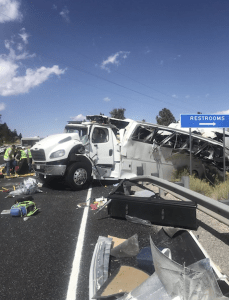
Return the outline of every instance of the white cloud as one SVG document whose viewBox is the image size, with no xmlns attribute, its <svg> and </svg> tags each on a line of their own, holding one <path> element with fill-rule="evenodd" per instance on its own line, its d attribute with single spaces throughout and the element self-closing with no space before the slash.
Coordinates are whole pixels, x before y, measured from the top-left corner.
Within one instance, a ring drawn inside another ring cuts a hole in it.
<svg viewBox="0 0 229 300">
<path fill-rule="evenodd" d="M 207 98 L 211 95 L 207 93 L 205 96 Z"/>
<path fill-rule="evenodd" d="M 229 114 L 229 109 L 225 111 L 216 112 L 216 114 Z"/>
<path fill-rule="evenodd" d="M 74 117 L 70 117 L 71 120 L 76 121 L 82 121 L 86 119 L 86 116 L 85 116 L 81 114 L 78 115 Z"/>
<path fill-rule="evenodd" d="M 70 21 L 69 16 L 69 9 L 68 11 L 67 7 L 64 7 L 62 11 L 61 10 L 60 14 L 66 22 L 69 22 Z"/>
<path fill-rule="evenodd" d="M 45 67 L 43 66 L 39 68 L 35 69 L 27 68 L 24 76 L 18 76 L 19 71 L 21 71 L 19 67 L 23 67 L 21 60 L 25 60 L 26 59 L 35 57 L 35 53 L 31 55 L 24 51 L 24 52 L 17 54 L 13 47 L 14 41 L 5 41 L 5 46 L 9 51 L 9 55 L 3 54 L 0 55 L 0 96 L 7 96 L 28 93 L 30 89 L 34 87 L 39 85 L 47 80 L 52 74 L 57 75 L 63 74 L 66 71 L 60 69 L 59 66 L 55 65 L 52 67 Z"/>
<path fill-rule="evenodd" d="M 117 66 L 121 64 L 120 61 L 120 59 L 126 59 L 130 53 L 131 52 L 124 51 L 120 51 L 110 56 L 105 60 L 102 63 L 100 67 L 102 68 L 100 69 L 104 69 L 108 71 L 109 73 L 110 71 L 109 67 L 106 66 L 109 65 L 115 65 Z"/>
<path fill-rule="evenodd" d="M 5 45 L 5 48 L 9 50 L 9 52 L 8 56 L 4 55 L 0 55 L 0 57 L 7 57 L 7 60 L 12 60 L 10 61 L 26 59 L 31 58 L 36 56 L 36 54 L 28 54 L 28 52 L 24 51 L 24 52 L 17 55 L 14 49 L 13 50 L 13 45 L 16 43 L 13 40 L 9 41 L 10 40 L 6 40 L 4 41 Z M 20 43 L 18 43 L 17 48 L 20 52 L 24 49 L 24 45 Z M 25 33 L 25 31 L 23 31 L 27 37 L 29 35 Z M 27 39 L 26 38 L 26 43 L 28 43 Z"/>
<path fill-rule="evenodd" d="M 105 97 L 103 100 L 106 102 L 108 102 L 112 100 L 108 97 Z"/>
<path fill-rule="evenodd" d="M 23 28 L 22 27 L 21 32 L 19 35 L 22 39 L 25 44 L 29 43 L 28 42 L 28 39 L 29 35 L 25 32 L 25 28 Z"/>
<path fill-rule="evenodd" d="M 172 97 L 174 98 L 178 98 L 176 94 L 173 94 Z"/>
<path fill-rule="evenodd" d="M 0 102 L 0 111 L 5 110 L 6 105 L 4 105 L 6 104 L 2 102 L 1 104 Z"/>
<path fill-rule="evenodd" d="M 10 22 L 15 21 L 20 21 L 22 18 L 22 14 L 19 9 L 20 7 L 20 2 L 17 0 L 0 0 L 1 13 L 0 16 L 0 23 Z"/>
<path fill-rule="evenodd" d="M 185 97 L 186 99 L 190 98 L 190 95 L 186 95 Z"/>
<path fill-rule="evenodd" d="M 24 47 L 23 46 L 21 43 L 18 43 L 17 48 L 17 50 L 22 51 Z"/>
<path fill-rule="evenodd" d="M 30 89 L 35 87 L 46 81 L 52 74 L 59 75 L 64 73 L 64 70 L 59 69 L 59 66 L 55 65 L 53 67 L 49 68 L 43 66 L 35 70 L 29 69 L 26 70 L 26 74 L 23 76 L 16 76 L 17 70 L 19 66 L 11 62 L 6 62 L 0 59 L 0 70 L 3 69 L 3 73 L 1 71 L 0 78 L 0 95 L 5 96 L 16 95 L 21 94 L 28 93 Z M 6 74 L 4 78 L 2 74 Z"/>
<path fill-rule="evenodd" d="M 57 10 L 57 6 L 54 4 L 53 3 L 52 9 Z"/>
</svg>

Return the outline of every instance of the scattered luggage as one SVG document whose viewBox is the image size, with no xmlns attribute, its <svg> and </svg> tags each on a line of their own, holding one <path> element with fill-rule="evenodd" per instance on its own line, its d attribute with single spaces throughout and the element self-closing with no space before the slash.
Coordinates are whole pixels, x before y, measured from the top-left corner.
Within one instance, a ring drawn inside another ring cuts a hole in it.
<svg viewBox="0 0 229 300">
<path fill-rule="evenodd" d="M 35 203 L 32 201 L 22 201 L 24 202 L 20 202 L 13 205 L 10 210 L 10 215 L 14 217 L 19 217 L 26 216 L 28 217 L 33 215 L 38 212 L 39 209 L 37 208 Z"/>
</svg>

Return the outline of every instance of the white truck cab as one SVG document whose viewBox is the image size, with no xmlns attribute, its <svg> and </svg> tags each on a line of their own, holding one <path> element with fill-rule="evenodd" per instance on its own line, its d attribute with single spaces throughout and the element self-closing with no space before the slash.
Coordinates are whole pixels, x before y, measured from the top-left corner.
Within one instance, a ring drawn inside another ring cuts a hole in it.
<svg viewBox="0 0 229 300">
<path fill-rule="evenodd" d="M 88 122 L 78 122 L 72 121 L 68 122 L 63 133 L 46 137 L 30 149 L 33 157 L 35 171 L 38 173 L 41 178 L 47 179 L 51 176 L 64 176 L 68 184 L 74 189 L 79 189 L 86 185 L 92 176 L 95 179 L 119 179 L 120 167 L 120 142 L 117 138 L 118 128 L 114 125 L 108 123 L 108 118 L 100 116 L 88 116 L 91 120 Z M 120 129 L 129 124 L 128 121 L 117 120 L 120 125 Z M 104 122 L 98 120 L 102 118 Z"/>
<path fill-rule="evenodd" d="M 187 133 L 181 130 L 153 124 L 139 122 L 127 119 L 123 120 L 115 119 L 100 115 L 86 116 L 89 121 L 85 122 L 69 121 L 65 128 L 64 133 L 46 137 L 35 144 L 31 149 L 35 171 L 45 180 L 54 176 L 64 176 L 66 181 L 71 188 L 77 190 L 85 187 L 91 179 L 108 180 L 116 180 L 143 175 L 155 175 L 170 180 L 173 170 L 185 167 L 189 167 L 190 163 L 189 154 L 189 137 Z M 201 156 L 204 151 L 205 159 L 208 155 L 211 162 L 214 156 L 219 156 L 218 162 L 222 154 L 222 143 L 193 134 L 193 154 L 192 167 L 193 171 L 201 177 L 204 173 L 205 169 Z"/>
</svg>

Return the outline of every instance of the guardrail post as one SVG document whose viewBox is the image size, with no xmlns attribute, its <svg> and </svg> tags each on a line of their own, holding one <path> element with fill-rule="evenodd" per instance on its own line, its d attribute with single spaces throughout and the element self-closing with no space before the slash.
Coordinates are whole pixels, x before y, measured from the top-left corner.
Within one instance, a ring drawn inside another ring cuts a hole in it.
<svg viewBox="0 0 229 300">
<path fill-rule="evenodd" d="M 160 163 L 159 164 L 159 178 L 162 178 L 163 180 L 163 169 Z M 159 196 L 163 198 L 165 197 L 165 191 L 163 189 L 159 188 Z"/>
<path fill-rule="evenodd" d="M 181 179 L 182 183 L 183 183 L 185 188 L 189 189 L 190 187 L 190 177 L 188 176 L 182 176 Z"/>
</svg>

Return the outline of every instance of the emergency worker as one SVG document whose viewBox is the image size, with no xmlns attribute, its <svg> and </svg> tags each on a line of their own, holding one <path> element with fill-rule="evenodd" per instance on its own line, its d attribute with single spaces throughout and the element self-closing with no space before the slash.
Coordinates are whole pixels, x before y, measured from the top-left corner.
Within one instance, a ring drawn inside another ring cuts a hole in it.
<svg viewBox="0 0 229 300">
<path fill-rule="evenodd" d="M 27 174 L 29 169 L 28 166 L 27 156 L 24 150 L 24 149 L 21 148 L 23 147 L 18 147 L 18 151 L 15 157 L 15 158 L 18 162 L 18 165 L 19 167 L 16 173 L 19 175 Z"/>
<path fill-rule="evenodd" d="M 13 146 L 9 146 L 6 150 L 4 156 L 4 160 L 6 163 L 6 168 L 7 176 L 10 176 L 10 169 L 13 169 L 13 173 L 15 169 L 15 162 L 14 158 L 15 150 L 15 145 L 11 145 Z"/>
</svg>

